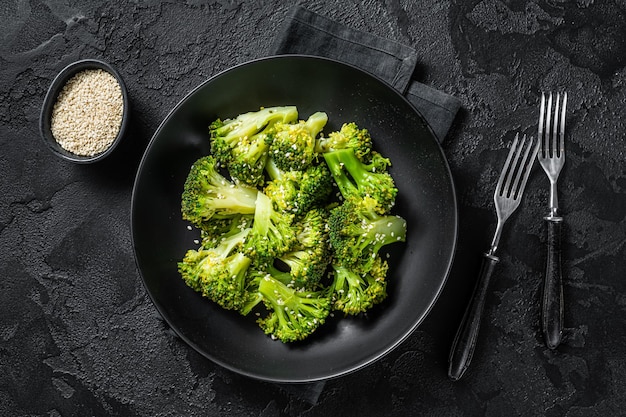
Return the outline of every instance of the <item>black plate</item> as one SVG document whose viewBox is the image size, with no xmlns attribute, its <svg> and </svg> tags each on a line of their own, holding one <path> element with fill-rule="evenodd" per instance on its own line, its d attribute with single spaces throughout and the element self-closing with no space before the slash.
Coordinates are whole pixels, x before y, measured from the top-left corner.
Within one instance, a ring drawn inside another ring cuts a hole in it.
<svg viewBox="0 0 626 417">
<path fill-rule="evenodd" d="M 281 56 L 257 60 L 230 69 L 208 80 L 193 91 L 174 108 L 157 130 L 144 155 L 135 182 L 132 199 L 132 235 L 137 263 L 147 290 L 159 312 L 180 337 L 204 356 L 229 369 L 259 379 L 278 382 L 309 382 L 336 377 L 360 368 L 383 356 L 399 344 L 420 324 L 435 302 L 443 287 L 453 258 L 457 231 L 457 210 L 453 181 L 442 151 L 431 130 L 408 101 L 385 83 L 352 66 L 321 58 L 301 56 Z M 260 330 L 252 317 L 243 317 L 234 312 L 222 310 L 187 287 L 177 273 L 176 264 L 198 236 L 180 217 L 180 198 L 184 181 L 192 163 L 210 150 L 207 134 L 208 124 L 216 118 L 228 118 L 264 106 L 297 105 L 301 119 L 316 111 L 324 111 L 330 116 L 325 132 L 339 129 L 342 123 L 353 121 L 370 131 L 376 148 L 393 162 L 391 170 L 399 190 L 395 212 L 408 220 L 407 243 L 390 245 L 389 298 L 365 317 L 353 318 L 333 317 L 306 342 L 288 345 L 272 340 Z"/>
</svg>

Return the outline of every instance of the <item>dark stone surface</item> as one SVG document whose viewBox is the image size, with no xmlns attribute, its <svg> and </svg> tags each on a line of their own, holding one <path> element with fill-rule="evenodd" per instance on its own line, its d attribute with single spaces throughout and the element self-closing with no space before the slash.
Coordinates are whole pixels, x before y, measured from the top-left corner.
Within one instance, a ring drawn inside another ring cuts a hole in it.
<svg viewBox="0 0 626 417">
<path fill-rule="evenodd" d="M 280 1 L 173 1 L 139 0 L 132 2 L 9 0 L 0 5 L 0 216 L 0 415 L 104 415 L 137 416 L 211 415 L 224 416 L 384 416 L 614 416 L 626 414 L 626 170 L 625 166 L 626 66 L 626 4 L 623 0 L 533 1 L 302 1 L 304 6 L 343 23 L 410 45 L 421 54 L 416 79 L 461 98 L 464 107 L 443 146 L 454 174 L 460 206 L 460 232 L 458 254 L 446 288 L 430 316 L 412 336 L 389 355 L 362 371 L 326 383 L 316 405 L 303 400 L 292 390 L 233 374 L 204 359 L 175 337 L 161 319 L 145 293 L 134 262 L 129 225 L 130 197 L 136 168 L 147 143 L 165 114 L 192 88 L 210 76 L 233 65 L 267 54 L 271 41 L 290 7 Z M 491 191 L 514 131 L 535 133 L 539 91 L 562 89 L 569 91 L 567 162 L 560 180 L 560 199 L 565 219 L 563 250 L 566 335 L 556 352 L 545 348 L 538 323 L 544 258 L 547 179 L 537 166 L 521 208 L 508 223 L 499 253 L 501 260 L 493 280 L 475 358 L 465 378 L 455 384 L 447 379 L 447 353 L 472 287 L 482 251 L 488 248 L 495 224 Z M 132 102 L 132 123 L 126 142 L 106 162 L 90 166 L 71 165 L 50 154 L 40 140 L 36 121 L 47 88 L 58 71 L 78 58 L 102 58 L 115 66 L 126 80 Z"/>
</svg>

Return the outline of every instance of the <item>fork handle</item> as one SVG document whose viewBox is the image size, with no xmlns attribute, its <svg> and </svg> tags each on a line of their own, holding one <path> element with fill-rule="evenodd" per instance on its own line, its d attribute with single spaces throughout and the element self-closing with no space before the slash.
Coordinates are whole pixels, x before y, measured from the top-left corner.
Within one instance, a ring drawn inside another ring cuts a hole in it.
<svg viewBox="0 0 626 417">
<path fill-rule="evenodd" d="M 468 368 L 472 359 L 478 336 L 482 314 L 484 309 L 488 286 L 496 264 L 500 259 L 493 254 L 484 254 L 482 261 L 478 279 L 474 288 L 473 293 L 456 334 L 450 353 L 448 374 L 449 378 L 455 381 L 460 379 Z"/>
<path fill-rule="evenodd" d="M 563 321 L 563 294 L 561 260 L 561 239 L 562 217 L 555 217 L 552 216 L 544 218 L 547 224 L 547 251 L 546 272 L 544 282 L 542 306 L 542 325 L 545 343 L 551 349 L 555 349 L 560 343 L 562 335 Z"/>
</svg>

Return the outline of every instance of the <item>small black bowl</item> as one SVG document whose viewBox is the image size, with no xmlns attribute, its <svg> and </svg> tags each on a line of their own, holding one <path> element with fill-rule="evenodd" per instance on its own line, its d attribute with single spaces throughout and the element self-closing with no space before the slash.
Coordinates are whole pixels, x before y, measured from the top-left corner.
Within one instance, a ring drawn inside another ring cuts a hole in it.
<svg viewBox="0 0 626 417">
<path fill-rule="evenodd" d="M 43 103 L 40 119 L 40 130 L 42 138 L 46 144 L 52 151 L 56 155 L 63 159 L 76 163 L 83 164 L 92 163 L 103 159 L 112 153 L 124 136 L 129 120 L 129 102 L 126 87 L 122 78 L 115 68 L 103 61 L 92 59 L 85 59 L 73 63 L 64 68 L 55 78 L 49 88 Z M 116 138 L 104 152 L 91 156 L 81 156 L 68 151 L 61 147 L 52 134 L 51 127 L 52 110 L 59 94 L 69 79 L 76 74 L 87 69 L 101 69 L 108 72 L 115 77 L 121 88 L 123 100 L 123 113 L 120 128 Z"/>
</svg>

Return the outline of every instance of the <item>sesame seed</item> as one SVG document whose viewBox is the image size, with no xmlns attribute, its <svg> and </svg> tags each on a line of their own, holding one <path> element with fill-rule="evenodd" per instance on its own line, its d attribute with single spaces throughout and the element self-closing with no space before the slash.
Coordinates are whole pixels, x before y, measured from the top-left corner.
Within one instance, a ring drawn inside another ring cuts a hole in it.
<svg viewBox="0 0 626 417">
<path fill-rule="evenodd" d="M 121 87 L 115 77 L 102 69 L 83 70 L 70 78 L 61 90 L 53 107 L 51 119 L 51 131 L 53 136 L 62 148 L 77 155 L 86 156 L 91 156 L 104 152 L 112 143 L 118 135 L 122 120 L 124 105 Z"/>
</svg>

